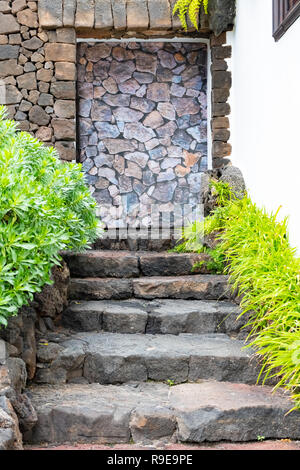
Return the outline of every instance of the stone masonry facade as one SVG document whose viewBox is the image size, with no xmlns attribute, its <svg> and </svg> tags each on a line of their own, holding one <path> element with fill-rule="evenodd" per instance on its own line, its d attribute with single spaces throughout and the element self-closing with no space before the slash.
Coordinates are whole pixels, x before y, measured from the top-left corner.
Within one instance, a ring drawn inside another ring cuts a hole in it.
<svg viewBox="0 0 300 470">
<path fill-rule="evenodd" d="M 75 161 L 78 154 L 76 147 L 77 140 L 76 107 L 77 103 L 76 92 L 77 74 L 76 41 L 77 37 L 86 38 L 125 39 L 134 37 L 146 39 L 184 37 L 203 37 L 211 39 L 212 65 L 212 105 L 213 167 L 219 168 L 227 164 L 231 149 L 228 143 L 229 135 L 229 124 L 228 115 L 230 111 L 227 101 L 231 84 L 231 74 L 227 70 L 226 58 L 231 54 L 230 47 L 226 45 L 226 33 L 216 38 L 211 31 L 205 16 L 200 16 L 200 28 L 198 32 L 189 25 L 188 33 L 182 31 L 178 18 L 172 16 L 172 10 L 175 0 L 43 0 L 36 1 L 19 0 L 0 0 L 0 101 L 8 107 L 9 117 L 18 121 L 20 129 L 31 133 L 47 145 L 54 145 L 64 161 Z M 3 87 L 6 92 L 3 99 Z"/>
<path fill-rule="evenodd" d="M 6 91 L 3 105 L 7 105 L 9 112 L 9 117 L 18 121 L 20 130 L 28 131 L 47 145 L 55 145 L 62 159 L 70 161 L 76 159 L 76 127 L 75 123 L 76 113 L 76 34 L 73 28 L 45 31 L 40 27 L 38 12 L 38 1 L 15 0 L 13 1 L 0 1 L 0 78 L 5 84 Z"/>
</svg>

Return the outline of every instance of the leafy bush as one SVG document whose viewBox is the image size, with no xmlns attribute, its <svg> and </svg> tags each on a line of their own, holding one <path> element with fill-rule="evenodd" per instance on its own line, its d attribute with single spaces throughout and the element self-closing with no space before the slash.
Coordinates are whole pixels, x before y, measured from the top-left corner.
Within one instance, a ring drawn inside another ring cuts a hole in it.
<svg viewBox="0 0 300 470">
<path fill-rule="evenodd" d="M 218 195 L 218 207 L 196 228 L 195 223 L 184 235 L 185 242 L 176 248 L 182 252 L 186 247 L 191 251 L 202 251 L 206 249 L 197 241 L 197 230 L 203 231 L 205 235 L 213 234 L 219 241 L 216 250 L 217 257 L 224 256 L 224 272 L 229 274 L 233 290 L 237 289 L 241 299 L 242 315 L 248 312 L 254 312 L 249 322 L 251 329 L 249 344 L 263 360 L 262 372 L 266 372 L 266 377 L 274 377 L 278 379 L 276 387 L 282 386 L 289 390 L 296 403 L 296 407 L 300 407 L 300 260 L 296 255 L 296 250 L 290 246 L 287 235 L 287 218 L 282 221 L 277 220 L 278 213 L 270 214 L 253 203 L 248 195 L 241 199 L 237 199 L 226 184 L 213 182 L 213 186 Z"/>
<path fill-rule="evenodd" d="M 202 5 L 206 14 L 208 13 L 208 6 L 209 0 L 177 0 L 173 10 L 173 14 L 174 16 L 177 12 L 180 19 L 182 25 L 185 30 L 187 30 L 187 22 L 186 18 L 188 13 L 188 15 L 192 23 L 198 31 L 198 25 L 199 11 Z"/>
<path fill-rule="evenodd" d="M 20 307 L 32 300 L 34 293 L 39 292 L 45 283 L 51 283 L 50 276 L 51 268 L 60 263 L 59 251 L 67 249 L 82 250 L 99 235 L 99 224 L 96 214 L 96 203 L 84 181 L 81 165 L 60 162 L 56 150 L 45 146 L 27 133 L 17 132 L 15 123 L 5 119 L 5 109 L 0 106 L 0 306 L 0 325 L 6 325 L 8 317 L 17 314 Z"/>
</svg>

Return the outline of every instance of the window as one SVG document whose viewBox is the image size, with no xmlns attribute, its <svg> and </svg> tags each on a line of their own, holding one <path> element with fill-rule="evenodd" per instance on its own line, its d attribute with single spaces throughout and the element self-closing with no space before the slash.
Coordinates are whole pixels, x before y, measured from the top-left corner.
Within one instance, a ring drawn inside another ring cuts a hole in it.
<svg viewBox="0 0 300 470">
<path fill-rule="evenodd" d="M 297 19 L 300 15 L 300 0 L 273 0 L 273 36 L 277 42 L 281 38 L 287 30 Z"/>
</svg>

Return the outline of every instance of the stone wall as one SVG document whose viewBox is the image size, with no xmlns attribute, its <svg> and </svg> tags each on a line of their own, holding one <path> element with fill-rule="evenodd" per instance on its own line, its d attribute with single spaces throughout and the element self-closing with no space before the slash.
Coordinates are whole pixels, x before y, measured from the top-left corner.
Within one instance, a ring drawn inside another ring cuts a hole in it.
<svg viewBox="0 0 300 470">
<path fill-rule="evenodd" d="M 38 8 L 38 2 L 24 0 L 0 1 L 0 79 L 4 82 L 6 90 L 5 96 L 1 103 L 7 105 L 9 112 L 9 117 L 19 122 L 19 129 L 30 132 L 48 145 L 55 145 L 63 160 L 74 160 L 76 156 L 75 146 L 76 136 L 75 118 L 76 114 L 76 39 L 75 30 L 71 28 L 48 31 L 43 30 L 39 25 Z"/>
<path fill-rule="evenodd" d="M 43 353 L 43 344 L 52 336 L 54 345 L 56 336 L 54 332 L 55 326 L 60 322 L 60 315 L 67 304 L 67 293 L 69 281 L 69 270 L 64 262 L 61 267 L 53 267 L 52 274 L 53 284 L 45 286 L 40 294 L 35 295 L 34 301 L 28 306 L 22 308 L 17 316 L 10 319 L 7 328 L 0 330 L 0 450 L 22 449 L 22 438 L 20 431 L 24 434 L 35 424 L 37 418 L 29 397 L 25 391 L 27 383 L 37 377 L 44 366 L 41 357 Z"/>
<path fill-rule="evenodd" d="M 22 0 L 0 0 L 0 81 L 4 81 L 7 97 L 0 102 L 8 106 L 9 116 L 19 122 L 19 129 L 30 132 L 48 145 L 55 145 L 62 159 L 69 161 L 76 159 L 76 37 L 115 38 L 169 38 L 187 36 L 186 32 L 182 31 L 179 19 L 171 13 L 176 0 L 67 0 L 42 0 L 38 1 Z M 212 52 L 213 110 L 213 149 L 214 165 L 221 166 L 228 163 L 226 158 L 230 153 L 228 123 L 229 107 L 226 103 L 230 85 L 230 74 L 224 59 L 230 54 L 229 48 L 225 46 L 226 39 L 224 34 L 217 38 L 212 34 L 209 25 L 212 19 L 200 14 L 200 28 L 198 33 L 189 23 L 188 37 L 211 37 Z M 229 18 L 218 19 L 218 29 L 233 21 L 232 13 Z M 216 17 L 223 0 L 216 0 L 214 10 Z M 235 0 L 227 0 L 233 5 Z"/>
<path fill-rule="evenodd" d="M 119 226 L 121 220 L 130 226 L 138 223 L 148 227 L 151 208 L 156 203 L 157 210 L 172 213 L 176 204 L 194 207 L 200 203 L 199 190 L 202 173 L 207 170 L 207 46 L 201 43 L 159 42 L 117 43 L 80 43 L 78 50 L 78 112 L 80 159 L 92 192 L 100 206 L 102 221 L 111 227 L 113 218 Z M 110 210 L 113 206 L 117 211 Z"/>
</svg>

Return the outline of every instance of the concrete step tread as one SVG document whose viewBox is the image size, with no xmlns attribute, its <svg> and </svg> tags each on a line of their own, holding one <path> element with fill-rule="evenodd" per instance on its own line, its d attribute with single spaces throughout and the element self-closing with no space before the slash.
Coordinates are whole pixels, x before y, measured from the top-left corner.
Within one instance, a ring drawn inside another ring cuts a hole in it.
<svg viewBox="0 0 300 470">
<path fill-rule="evenodd" d="M 91 250 L 81 253 L 67 252 L 63 252 L 63 257 L 68 264 L 73 277 L 102 277 L 129 278 L 141 276 L 180 275 L 193 274 L 192 269 L 196 262 L 207 261 L 210 257 L 206 254 L 189 253 L 161 252 L 145 252 L 115 251 L 103 250 L 105 251 Z M 204 264 L 197 271 L 201 273 L 209 273 Z"/>
<path fill-rule="evenodd" d="M 260 369 L 251 349 L 246 348 L 243 341 L 233 339 L 224 334 L 181 334 L 177 336 L 171 335 L 120 334 L 116 333 L 75 333 L 64 339 L 57 345 L 40 346 L 38 353 L 39 361 L 45 363 L 39 364 L 35 380 L 40 383 L 63 383 L 79 379 L 90 383 L 115 384 L 135 381 L 144 382 L 148 380 L 162 381 L 171 380 L 178 383 L 208 379 L 223 381 L 242 382 L 252 384 L 256 383 Z M 55 353 L 51 355 L 52 348 Z"/>
<path fill-rule="evenodd" d="M 273 394 L 271 387 L 251 386 L 243 384 L 209 381 L 197 384 L 184 384 L 170 387 L 162 383 L 131 384 L 119 386 L 94 384 L 86 385 L 77 384 L 49 386 L 34 386 L 29 389 L 30 397 L 38 415 L 38 422 L 31 433 L 27 434 L 26 441 L 32 443 L 56 443 L 79 442 L 117 443 L 133 441 L 137 443 L 153 443 L 159 441 L 199 442 L 216 442 L 224 440 L 233 441 L 254 441 L 260 435 L 270 439 L 300 439 L 300 411 L 294 411 L 287 414 L 292 407 L 292 403 L 280 390 Z"/>
<path fill-rule="evenodd" d="M 239 306 L 230 301 L 212 301 L 169 299 L 159 299 L 150 301 L 132 298 L 127 300 L 73 301 L 64 312 L 62 317 L 64 326 L 79 331 L 90 331 L 101 330 L 109 332 L 126 333 L 171 334 L 189 333 L 200 334 L 217 332 L 244 336 L 248 333 L 241 329 L 246 323 L 247 317 L 238 318 L 241 312 Z"/>
<path fill-rule="evenodd" d="M 218 300 L 229 299 L 231 296 L 230 289 L 228 285 L 228 276 L 205 274 L 199 275 L 167 276 L 139 277 L 131 279 L 101 278 L 90 277 L 84 278 L 71 278 L 69 293 L 71 299 L 92 300 L 119 299 L 124 299 L 134 297 L 147 299 L 164 298 L 175 298 L 205 300 Z"/>
</svg>

